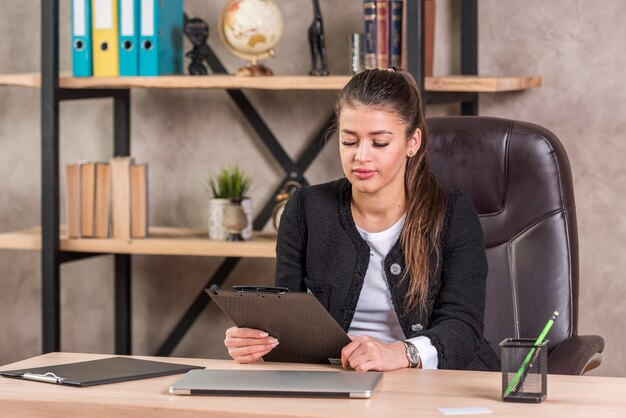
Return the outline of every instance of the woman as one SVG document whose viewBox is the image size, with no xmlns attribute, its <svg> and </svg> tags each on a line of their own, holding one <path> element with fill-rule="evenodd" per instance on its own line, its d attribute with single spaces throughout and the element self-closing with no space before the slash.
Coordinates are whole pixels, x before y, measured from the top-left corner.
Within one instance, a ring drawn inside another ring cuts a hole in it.
<svg viewBox="0 0 626 418">
<path fill-rule="evenodd" d="M 386 371 L 410 367 L 457 369 L 498 370 L 499 360 L 483 336 L 483 324 L 487 265 L 480 222 L 470 200 L 460 191 L 449 192 L 442 189 L 430 172 L 426 151 L 428 139 L 419 91 L 414 80 L 407 71 L 390 69 L 365 71 L 353 77 L 340 93 L 336 109 L 341 162 L 346 178 L 299 190 L 291 196 L 281 219 L 277 248 L 276 285 L 287 287 L 292 291 L 311 291 L 353 340 L 342 349 L 342 363 L 359 371 L 375 370 Z M 231 356 L 240 363 L 257 362 L 280 342 L 261 331 L 234 327 L 227 330 L 225 342 Z"/>
</svg>

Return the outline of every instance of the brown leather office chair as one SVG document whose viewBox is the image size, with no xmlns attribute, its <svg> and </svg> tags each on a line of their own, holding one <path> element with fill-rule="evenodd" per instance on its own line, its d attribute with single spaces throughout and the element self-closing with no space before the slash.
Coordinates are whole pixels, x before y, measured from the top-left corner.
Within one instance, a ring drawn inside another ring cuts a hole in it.
<svg viewBox="0 0 626 418">
<path fill-rule="evenodd" d="M 484 233 L 489 268 L 485 316 L 485 336 L 499 355 L 499 341 L 509 337 L 536 338 L 553 312 L 558 309 L 560 314 L 549 334 L 549 373 L 566 374 L 582 374 L 600 365 L 605 340 L 598 336 L 579 336 L 577 332 L 579 277 L 577 227 L 571 170 L 565 150 L 555 135 L 540 126 L 511 120 L 483 117 L 436 117 L 427 120 L 430 135 L 429 156 L 433 172 L 444 187 L 463 190 L 472 199 L 480 218 Z"/>
</svg>

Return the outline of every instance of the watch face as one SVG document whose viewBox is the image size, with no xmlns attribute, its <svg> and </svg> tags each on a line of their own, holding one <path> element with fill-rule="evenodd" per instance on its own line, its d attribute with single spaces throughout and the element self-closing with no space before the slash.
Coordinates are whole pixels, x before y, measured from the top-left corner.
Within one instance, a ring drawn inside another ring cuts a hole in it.
<svg viewBox="0 0 626 418">
<path fill-rule="evenodd" d="M 419 353 L 416 347 L 412 344 L 410 344 L 407 351 L 408 351 L 408 356 L 411 362 L 414 363 L 418 363 L 419 359 Z"/>
</svg>

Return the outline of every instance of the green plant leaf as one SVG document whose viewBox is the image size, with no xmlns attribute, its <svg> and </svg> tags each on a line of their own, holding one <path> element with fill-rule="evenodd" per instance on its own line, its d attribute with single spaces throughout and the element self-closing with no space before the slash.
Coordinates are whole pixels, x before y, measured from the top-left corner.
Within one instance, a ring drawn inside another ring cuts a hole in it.
<svg viewBox="0 0 626 418">
<path fill-rule="evenodd" d="M 243 199 L 246 195 L 251 183 L 251 177 L 247 176 L 240 168 L 239 166 L 234 166 L 232 167 L 226 167 L 221 169 L 216 176 L 209 178 L 209 185 L 214 198 L 237 199 Z"/>
</svg>

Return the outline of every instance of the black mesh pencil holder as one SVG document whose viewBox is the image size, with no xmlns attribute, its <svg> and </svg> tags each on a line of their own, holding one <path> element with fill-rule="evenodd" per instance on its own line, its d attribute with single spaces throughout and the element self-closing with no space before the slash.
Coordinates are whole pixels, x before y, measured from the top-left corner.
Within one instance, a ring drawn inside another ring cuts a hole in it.
<svg viewBox="0 0 626 418">
<path fill-rule="evenodd" d="M 547 349 L 548 339 L 538 346 L 534 346 L 535 340 L 531 339 L 505 339 L 500 343 L 501 351 L 502 386 L 502 401 L 538 403 L 545 399 L 547 395 Z"/>
</svg>

